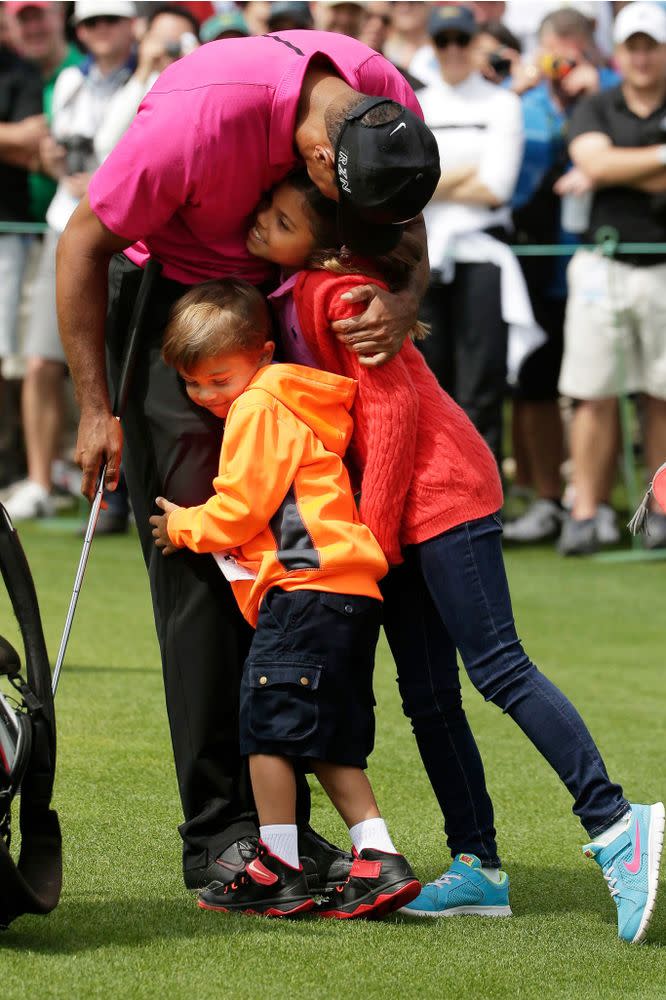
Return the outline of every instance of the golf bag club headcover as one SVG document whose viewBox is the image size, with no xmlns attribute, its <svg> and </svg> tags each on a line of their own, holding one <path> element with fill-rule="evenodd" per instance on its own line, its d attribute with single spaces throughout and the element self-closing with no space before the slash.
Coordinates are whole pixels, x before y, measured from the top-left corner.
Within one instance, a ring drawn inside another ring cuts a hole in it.
<svg viewBox="0 0 666 1000">
<path fill-rule="evenodd" d="M 27 560 L 17 534 L 4 507 L 0 503 L 0 568 L 19 626 L 24 647 L 27 682 L 20 677 L 16 653 L 5 640 L 0 649 L 0 666 L 15 688 L 22 703 L 21 710 L 16 713 L 16 728 L 22 730 L 22 741 L 17 737 L 14 768 L 10 775 L 10 788 L 0 789 L 0 928 L 5 928 L 17 917 L 25 913 L 45 914 L 53 910 L 59 901 L 62 881 L 62 840 L 57 813 L 50 808 L 55 773 L 56 751 L 55 711 L 51 689 L 51 673 L 34 585 Z M 21 848 L 17 863 L 9 851 L 9 829 L 11 800 L 20 781 L 20 812 Z M 23 756 L 19 759 L 19 743 Z"/>
<path fill-rule="evenodd" d="M 650 498 L 653 497 L 662 510 L 666 513 L 666 461 L 656 471 L 640 505 L 627 525 L 631 533 L 635 535 L 641 532 L 647 532 L 648 513 Z"/>
</svg>

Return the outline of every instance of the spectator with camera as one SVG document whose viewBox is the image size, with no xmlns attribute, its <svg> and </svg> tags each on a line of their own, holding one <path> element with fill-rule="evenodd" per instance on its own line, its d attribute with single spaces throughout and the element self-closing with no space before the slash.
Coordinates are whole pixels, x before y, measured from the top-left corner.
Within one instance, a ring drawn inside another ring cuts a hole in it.
<svg viewBox="0 0 666 1000">
<path fill-rule="evenodd" d="M 81 63 L 84 57 L 78 48 L 67 41 L 65 33 L 65 4 L 58 2 L 40 2 L 29 0 L 25 2 L 8 2 L 4 4 L 9 41 L 17 54 L 38 68 L 42 82 L 42 104 L 44 115 L 39 127 L 39 144 L 47 134 L 52 115 L 53 94 L 57 78 L 64 69 Z M 43 400 L 50 398 L 54 371 L 48 360 L 37 357 L 29 357 L 20 406 L 17 397 L 7 424 L 15 424 L 17 428 L 22 420 L 22 438 L 27 442 L 26 449 L 31 455 L 36 453 L 30 442 L 38 439 L 43 435 L 42 416 L 49 410 L 41 405 Z M 30 213 L 33 220 L 42 224 L 45 220 L 46 212 L 56 190 L 56 181 L 38 168 L 29 173 Z M 33 246 L 37 237 L 15 237 L 17 274 L 14 288 L 17 298 L 21 291 L 20 266 L 29 245 Z M 22 464 L 21 460 L 11 463 L 10 479 L 13 490 L 19 488 Z M 34 163 L 39 165 L 39 150 Z M 32 469 L 33 475 L 39 475 L 38 470 Z M 60 378 L 59 369 L 55 377 Z"/>
<path fill-rule="evenodd" d="M 79 49 L 67 40 L 65 32 L 65 4 L 58 2 L 39 2 L 32 0 L 26 2 L 8 2 L 4 4 L 7 15 L 7 24 L 10 41 L 15 51 L 25 59 L 37 66 L 42 77 L 43 89 L 43 109 L 47 123 L 51 122 L 53 97 L 56 80 L 66 67 L 80 65 L 84 57 Z M 56 183 L 52 177 L 40 171 L 31 173 L 29 180 L 32 218 L 39 222 L 45 221 L 46 212 L 56 190 Z"/>
<path fill-rule="evenodd" d="M 188 10 L 175 4 L 151 4 L 146 30 L 138 49 L 136 69 L 128 81 L 112 97 L 102 123 L 95 137 L 94 146 L 97 157 L 101 163 L 115 146 L 129 126 L 143 98 L 166 67 L 198 47 L 198 22 Z"/>
<path fill-rule="evenodd" d="M 57 190 L 47 212 L 48 227 L 30 302 L 25 349 L 29 366 L 23 389 L 24 398 L 31 400 L 30 420 L 37 431 L 27 436 L 28 479 L 17 485 L 5 505 L 11 517 L 16 521 L 52 513 L 52 462 L 57 455 L 65 408 L 64 397 L 65 359 L 58 331 L 55 301 L 55 255 L 58 238 L 87 188 L 91 176 L 100 162 L 95 150 L 95 137 L 102 124 L 113 94 L 126 83 L 133 71 L 133 20 L 136 12 L 134 3 L 124 0 L 77 0 L 73 17 L 77 38 L 89 55 L 81 66 L 71 66 L 61 72 L 55 84 L 52 109 L 52 135 L 43 139 L 40 146 L 41 168 L 57 180 Z"/>
<path fill-rule="evenodd" d="M 520 63 L 522 47 L 519 39 L 499 20 L 488 20 L 480 26 L 476 40 L 475 53 L 478 71 L 491 83 L 502 84 L 511 77 L 514 70 Z"/>
<path fill-rule="evenodd" d="M 584 228 L 585 200 L 575 192 L 580 179 L 577 170 L 571 170 L 567 149 L 567 130 L 571 117 L 581 98 L 619 83 L 618 73 L 600 64 L 591 21 L 579 11 L 567 7 L 549 13 L 539 27 L 539 52 L 533 65 L 538 68 L 539 81 L 523 93 L 521 100 L 525 133 L 525 152 L 513 200 L 515 241 L 524 244 L 578 243 Z M 560 471 L 564 456 L 564 434 L 559 404 L 558 381 L 562 359 L 564 318 L 567 292 L 565 257 L 520 257 L 536 319 L 547 334 L 547 342 L 526 360 L 513 391 L 513 432 L 514 454 L 517 464 L 516 485 L 533 488 L 536 497 L 521 516 L 505 525 L 505 541 L 521 544 L 539 543 L 558 537 L 563 522 Z M 619 535 L 613 510 L 605 502 L 597 512 L 599 535 L 610 544 L 618 541 Z"/>
<path fill-rule="evenodd" d="M 614 477 L 617 454 L 617 397 L 622 394 L 637 394 L 641 397 L 646 464 L 651 470 L 660 464 L 666 451 L 666 330 L 664 296 L 666 253 L 622 254 L 613 259 L 580 249 L 571 261 L 560 391 L 578 401 L 570 430 L 575 504 L 561 534 L 560 549 L 564 555 L 588 554 L 600 546 L 596 515 Z M 666 243 L 666 11 L 656 2 L 635 2 L 621 9 L 614 26 L 615 58 L 624 82 L 581 103 L 571 121 L 569 150 L 581 183 L 594 190 L 587 239 L 591 239 L 601 226 L 613 226 L 622 242 Z M 655 507 L 649 512 L 646 542 L 649 548 L 666 547 L 666 516 Z"/>
</svg>

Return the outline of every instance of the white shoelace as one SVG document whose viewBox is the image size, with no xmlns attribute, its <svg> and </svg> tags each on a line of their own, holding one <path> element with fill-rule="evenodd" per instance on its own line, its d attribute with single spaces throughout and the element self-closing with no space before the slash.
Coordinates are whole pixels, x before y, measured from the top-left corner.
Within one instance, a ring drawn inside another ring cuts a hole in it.
<svg viewBox="0 0 666 1000">
<path fill-rule="evenodd" d="M 611 897 L 614 897 L 619 894 L 619 890 L 616 886 L 617 878 L 614 873 L 614 867 L 611 865 L 605 869 L 602 869 L 604 878 L 607 881 L 608 887 Z"/>
<path fill-rule="evenodd" d="M 456 880 L 462 880 L 462 876 L 458 874 L 448 872 L 443 874 L 436 879 L 434 884 L 441 886 L 447 886 L 451 881 Z"/>
</svg>

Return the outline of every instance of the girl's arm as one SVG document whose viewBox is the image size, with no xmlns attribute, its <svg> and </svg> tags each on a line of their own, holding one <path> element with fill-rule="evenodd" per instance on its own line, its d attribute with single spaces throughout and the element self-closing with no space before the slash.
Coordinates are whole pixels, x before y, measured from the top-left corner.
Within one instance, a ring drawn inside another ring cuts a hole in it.
<svg viewBox="0 0 666 1000">
<path fill-rule="evenodd" d="M 352 447 L 362 466 L 360 517 L 377 538 L 389 563 L 396 564 L 402 561 L 399 539 L 404 503 L 412 479 L 419 407 L 418 397 L 401 354 L 375 369 L 363 365 L 358 355 L 346 349 L 331 332 L 331 322 L 356 315 L 361 307 L 341 298 L 343 294 L 368 282 L 367 276 L 334 276 L 324 271 L 303 272 L 295 290 L 298 312 L 304 338 L 324 369 L 357 379 L 358 389 L 352 412 L 354 427 Z"/>
</svg>

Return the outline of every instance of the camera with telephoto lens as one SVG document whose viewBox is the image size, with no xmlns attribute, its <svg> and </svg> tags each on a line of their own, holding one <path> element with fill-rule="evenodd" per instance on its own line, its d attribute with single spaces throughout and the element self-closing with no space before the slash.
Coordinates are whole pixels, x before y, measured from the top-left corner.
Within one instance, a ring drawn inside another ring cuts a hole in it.
<svg viewBox="0 0 666 1000">
<path fill-rule="evenodd" d="M 500 79 L 504 79 L 510 74 L 512 65 L 511 60 L 503 56 L 500 51 L 490 52 L 487 58 L 489 65 Z"/>
<path fill-rule="evenodd" d="M 80 173 L 84 173 L 89 170 L 90 158 L 94 152 L 93 139 L 82 135 L 72 135 L 62 140 L 62 144 L 66 150 L 65 166 L 67 175 L 69 176 Z"/>
<path fill-rule="evenodd" d="M 575 60 L 563 57 L 559 57 L 544 53 L 539 61 L 540 68 L 544 76 L 555 83 L 562 81 L 577 65 Z"/>
<path fill-rule="evenodd" d="M 169 42 L 165 44 L 164 49 L 165 53 L 172 59 L 178 59 L 192 52 L 198 45 L 198 41 L 195 35 L 191 32 L 187 32 L 182 34 L 177 41 Z"/>
</svg>

